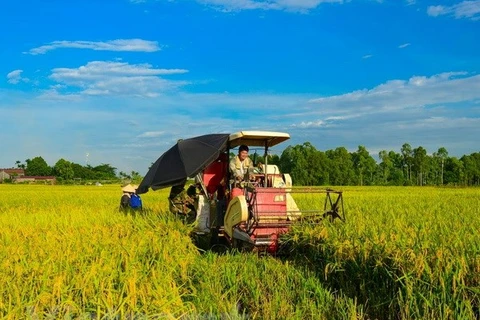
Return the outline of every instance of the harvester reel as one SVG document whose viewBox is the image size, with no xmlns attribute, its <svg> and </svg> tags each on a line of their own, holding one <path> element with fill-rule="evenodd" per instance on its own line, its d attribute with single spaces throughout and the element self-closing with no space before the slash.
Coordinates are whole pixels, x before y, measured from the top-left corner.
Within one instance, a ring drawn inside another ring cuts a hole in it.
<svg viewBox="0 0 480 320">
<path fill-rule="evenodd" d="M 325 218 L 329 217 L 331 222 L 332 221 L 333 221 L 337 218 L 344 222 L 345 221 L 343 203 L 342 193 L 337 191 L 338 192 L 336 192 L 332 190 L 327 190 L 327 196 L 325 200 L 323 218 Z M 332 199 L 331 194 L 332 192 L 336 194 L 337 194 L 337 198 L 334 200 Z"/>
<path fill-rule="evenodd" d="M 319 212 L 319 214 L 310 215 L 306 215 L 299 219 L 302 221 L 310 223 L 321 223 L 324 219 L 328 219 L 332 222 L 337 218 L 344 222 L 345 220 L 343 204 L 342 192 L 329 189 L 323 191 L 326 195 L 323 211 Z M 331 195 L 333 194 L 337 195 L 336 197 Z"/>
</svg>

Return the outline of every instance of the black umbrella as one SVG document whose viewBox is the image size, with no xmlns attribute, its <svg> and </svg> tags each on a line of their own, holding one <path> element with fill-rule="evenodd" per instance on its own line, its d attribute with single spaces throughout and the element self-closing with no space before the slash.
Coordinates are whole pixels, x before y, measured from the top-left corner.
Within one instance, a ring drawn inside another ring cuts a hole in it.
<svg viewBox="0 0 480 320">
<path fill-rule="evenodd" d="M 149 170 L 137 189 L 137 194 L 146 193 L 150 187 L 155 190 L 184 183 L 188 177 L 192 177 L 201 171 L 207 166 L 217 159 L 221 152 L 226 150 L 229 134 L 209 134 L 179 141 L 171 148 L 164 153 L 153 165 Z"/>
</svg>

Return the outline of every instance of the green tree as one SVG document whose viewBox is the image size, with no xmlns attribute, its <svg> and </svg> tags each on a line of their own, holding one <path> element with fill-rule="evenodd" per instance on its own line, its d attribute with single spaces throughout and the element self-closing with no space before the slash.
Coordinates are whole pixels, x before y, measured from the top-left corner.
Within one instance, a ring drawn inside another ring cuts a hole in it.
<svg viewBox="0 0 480 320">
<path fill-rule="evenodd" d="M 447 160 L 448 156 L 448 152 L 445 147 L 440 147 L 437 152 L 433 153 L 433 159 L 439 172 L 439 184 L 442 185 L 444 184 L 444 173 L 445 161 Z"/>
<path fill-rule="evenodd" d="M 62 158 L 62 159 L 58 160 L 56 164 L 55 164 L 53 168 L 53 172 L 55 176 L 64 180 L 69 180 L 73 179 L 75 173 L 73 168 L 72 163 Z"/>
<path fill-rule="evenodd" d="M 294 184 L 297 185 L 320 185 L 328 183 L 328 173 L 325 169 L 328 165 L 329 161 L 323 152 L 318 151 L 310 142 L 306 142 L 302 145 L 290 146 L 285 149 L 279 159 L 280 170 L 285 173 L 290 173 Z"/>
<path fill-rule="evenodd" d="M 131 176 L 126 173 L 122 171 L 119 172 L 119 177 L 122 179 L 131 179 Z"/>
<path fill-rule="evenodd" d="M 15 163 L 16 167 L 20 169 L 24 169 L 26 168 L 26 164 L 22 163 L 21 161 L 17 160 Z"/>
<path fill-rule="evenodd" d="M 368 151 L 365 146 L 359 145 L 357 151 L 352 154 L 352 158 L 356 174 L 358 175 L 360 185 L 363 186 L 365 181 L 365 176 L 367 176 L 370 184 L 373 182 L 373 175 L 375 171 L 376 167 L 376 163 L 374 159 L 370 155 Z"/>
<path fill-rule="evenodd" d="M 462 156 L 461 161 L 463 162 L 466 184 L 471 185 L 479 185 L 480 183 L 480 153 L 473 153 L 471 154 Z"/>
<path fill-rule="evenodd" d="M 345 147 L 339 147 L 334 150 L 327 150 L 326 154 L 329 160 L 330 158 L 329 167 L 329 173 L 330 183 L 334 185 L 352 185 L 356 179 L 352 157 Z"/>
<path fill-rule="evenodd" d="M 465 184 L 464 165 L 462 161 L 457 158 L 453 157 L 450 157 L 446 159 L 445 166 L 445 170 L 444 183 L 448 185 L 450 184 L 455 185 L 460 185 Z"/>
<path fill-rule="evenodd" d="M 94 179 L 94 174 L 91 168 L 85 167 L 81 165 L 76 163 L 72 163 L 72 168 L 74 172 L 74 178 L 85 179 L 85 180 Z"/>
<path fill-rule="evenodd" d="M 392 162 L 393 163 L 393 167 L 397 169 L 403 170 L 403 158 L 401 154 L 394 151 L 389 151 L 388 155 Z"/>
<path fill-rule="evenodd" d="M 427 152 L 423 147 L 419 146 L 413 150 L 413 162 L 417 175 L 417 179 L 418 185 L 422 186 L 424 183 L 424 176 L 428 162 Z"/>
<path fill-rule="evenodd" d="M 280 159 L 280 168 L 281 172 L 290 174 L 295 185 L 306 185 L 308 178 L 308 174 L 306 170 L 307 166 L 306 160 L 302 151 L 303 145 L 297 145 L 295 146 L 288 146 L 283 152 Z"/>
<path fill-rule="evenodd" d="M 385 150 L 383 150 L 379 152 L 379 157 L 381 161 L 379 165 L 381 169 L 383 179 L 383 183 L 386 185 L 388 183 L 389 175 L 390 177 L 390 172 L 393 171 L 394 167 L 393 166 L 393 162 L 389 155 L 389 153 Z"/>
<path fill-rule="evenodd" d="M 329 167 L 330 160 L 327 157 L 324 152 L 317 150 L 313 145 L 308 142 L 303 144 L 303 154 L 308 167 L 306 168 L 307 174 L 307 185 L 324 185 L 329 183 L 329 176 L 327 168 Z"/>
<path fill-rule="evenodd" d="M 92 170 L 94 173 L 94 179 L 115 179 L 116 177 L 116 168 L 111 166 L 110 164 L 102 164 L 93 168 Z"/>
<path fill-rule="evenodd" d="M 413 153 L 412 148 L 409 143 L 404 143 L 401 148 L 401 152 L 403 160 L 403 168 L 405 171 L 405 180 L 408 181 L 408 184 L 411 184 L 411 174 L 413 163 Z"/>
<path fill-rule="evenodd" d="M 280 161 L 280 159 L 279 155 L 275 154 L 271 155 L 269 155 L 268 162 L 269 164 L 278 165 L 279 165 Z"/>
<path fill-rule="evenodd" d="M 132 170 L 131 172 L 131 176 L 132 182 L 136 183 L 140 183 L 143 178 L 140 174 L 139 172 L 135 171 Z"/>
<path fill-rule="evenodd" d="M 25 174 L 29 176 L 49 176 L 52 172 L 52 170 L 41 156 L 34 157 L 36 158 L 26 160 L 26 165 Z"/>
</svg>

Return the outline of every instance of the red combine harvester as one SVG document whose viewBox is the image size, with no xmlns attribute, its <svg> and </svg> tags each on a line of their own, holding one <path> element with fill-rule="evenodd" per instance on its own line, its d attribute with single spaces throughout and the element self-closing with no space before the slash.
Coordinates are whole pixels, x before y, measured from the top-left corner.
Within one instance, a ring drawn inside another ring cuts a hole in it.
<svg viewBox="0 0 480 320">
<path fill-rule="evenodd" d="M 293 187 L 289 173 L 281 173 L 277 165 L 268 164 L 268 149 L 290 139 L 289 133 L 258 131 L 242 131 L 228 135 L 210 135 L 179 141 L 178 150 L 203 150 L 205 140 L 214 140 L 211 154 L 205 155 L 192 154 L 192 158 L 201 158 L 193 164 L 185 164 L 187 177 L 194 177 L 201 191 L 196 200 L 195 207 L 197 212 L 195 232 L 196 237 L 209 237 L 212 243 L 228 243 L 231 247 L 244 251 L 264 251 L 275 254 L 279 248 L 280 236 L 289 231 L 293 224 L 302 223 L 319 223 L 326 218 L 344 220 L 342 191 L 312 187 Z M 172 172 L 176 170 L 169 159 L 174 157 L 168 154 L 176 145 L 159 158 L 139 186 L 139 193 L 146 192 L 150 186 L 153 190 L 185 182 L 185 177 L 173 177 Z M 249 169 L 241 183 L 235 180 L 229 169 L 230 152 L 241 145 L 245 145 L 251 148 L 263 148 L 265 164 L 255 164 Z M 186 145 L 198 139 L 203 140 L 198 149 L 192 145 Z M 302 208 L 298 207 L 296 200 L 309 202 Z M 159 175 L 163 180 L 158 183 Z M 322 202 L 320 194 L 325 198 Z M 189 158 L 182 155 L 182 159 Z"/>
<path fill-rule="evenodd" d="M 242 131 L 230 135 L 226 151 L 203 171 L 200 180 L 206 191 L 207 199 L 213 202 L 214 206 L 210 205 L 210 219 L 202 219 L 198 222 L 207 221 L 204 231 L 209 231 L 214 239 L 224 237 L 231 246 L 243 250 L 257 250 L 276 253 L 279 246 L 279 236 L 289 231 L 292 224 L 302 222 L 317 223 L 327 216 L 333 219 L 338 218 L 344 221 L 342 192 L 327 189 L 313 188 L 302 188 L 292 187 L 292 181 L 289 174 L 282 174 L 276 165 L 268 165 L 268 152 L 270 148 L 283 142 L 290 138 L 289 134 L 277 132 L 253 131 Z M 243 182 L 240 187 L 236 186 L 228 169 L 228 156 L 231 150 L 241 145 L 246 145 L 250 147 L 263 148 L 265 162 L 248 174 L 247 182 Z M 300 194 L 322 194 L 326 196 L 322 208 L 306 210 L 300 210 L 294 198 Z M 221 201 L 215 198 L 222 181 L 227 181 L 226 188 L 226 203 L 217 208 Z M 216 211 L 215 219 L 212 216 L 212 211 Z M 198 224 L 197 229 L 201 230 L 202 226 Z"/>
</svg>

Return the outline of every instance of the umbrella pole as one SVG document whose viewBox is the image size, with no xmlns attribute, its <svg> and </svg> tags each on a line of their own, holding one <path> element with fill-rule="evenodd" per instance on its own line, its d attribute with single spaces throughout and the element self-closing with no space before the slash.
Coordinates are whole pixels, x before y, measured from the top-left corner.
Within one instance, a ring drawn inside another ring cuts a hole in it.
<svg viewBox="0 0 480 320">
<path fill-rule="evenodd" d="M 201 173 L 201 172 L 196 175 L 196 179 L 200 184 L 203 192 L 206 197 L 208 198 L 208 195 L 207 190 L 202 178 Z"/>
</svg>

